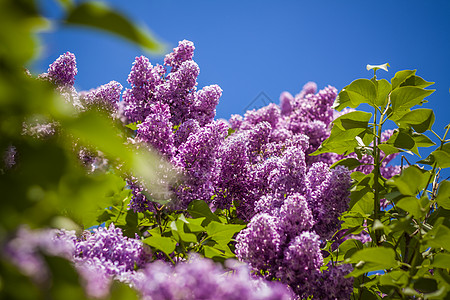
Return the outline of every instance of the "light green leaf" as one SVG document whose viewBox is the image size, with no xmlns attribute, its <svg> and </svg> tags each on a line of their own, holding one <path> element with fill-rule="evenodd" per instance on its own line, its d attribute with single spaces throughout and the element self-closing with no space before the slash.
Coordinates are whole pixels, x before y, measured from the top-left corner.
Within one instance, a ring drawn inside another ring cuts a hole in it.
<svg viewBox="0 0 450 300">
<path fill-rule="evenodd" d="M 384 107 L 388 103 L 388 99 L 387 98 L 392 88 L 391 84 L 386 80 L 384 79 L 380 79 L 382 80 L 374 80 L 372 81 L 375 85 L 377 92 L 376 105 L 379 106 Z"/>
<path fill-rule="evenodd" d="M 378 148 L 383 151 L 385 155 L 388 155 L 400 152 L 404 151 L 398 148 L 393 146 L 389 144 L 385 144 L 383 143 L 378 145 Z"/>
<path fill-rule="evenodd" d="M 370 113 L 359 111 L 354 111 L 349 113 L 348 113 L 339 117 L 333 121 L 333 124 L 338 127 L 342 130 L 345 130 L 357 128 L 362 128 L 366 129 L 368 127 L 368 123 L 372 117 L 372 113 Z"/>
<path fill-rule="evenodd" d="M 388 71 L 388 67 L 390 67 L 389 63 L 384 63 L 386 64 L 376 65 L 369 65 L 369 63 L 366 67 L 367 71 L 372 70 L 376 71 L 380 69 L 385 70 L 386 72 Z"/>
<path fill-rule="evenodd" d="M 439 185 L 438 193 L 436 197 L 436 200 L 439 206 L 442 206 L 443 208 L 448 209 L 450 210 L 450 181 L 447 180 L 443 180 Z"/>
<path fill-rule="evenodd" d="M 450 251 L 450 229 L 444 225 L 440 225 L 438 226 L 433 228 L 433 230 L 429 231 L 427 235 L 425 237 L 427 246 L 433 247 L 437 249 L 442 248 L 448 251 Z"/>
<path fill-rule="evenodd" d="M 422 198 L 424 199 L 417 199 L 416 197 L 410 196 L 406 196 L 408 197 L 404 197 L 397 202 L 396 206 L 408 212 L 413 215 L 418 219 L 422 219 L 426 214 L 428 210 L 427 202 L 429 202 L 427 197 Z"/>
<path fill-rule="evenodd" d="M 94 28 L 106 31 L 117 35 L 140 46 L 144 49 L 150 51 L 161 53 L 163 52 L 163 47 L 149 32 L 141 27 L 137 26 L 129 19 L 124 16 L 120 13 L 115 11 L 105 4 L 98 2 L 83 2 L 70 10 L 66 18 L 68 24 L 88 26 Z"/>
<path fill-rule="evenodd" d="M 345 277 L 356 277 L 363 274 L 367 272 L 388 269 L 395 267 L 399 264 L 398 263 L 395 258 L 395 252 L 392 248 L 378 247 L 371 248 L 367 248 L 360 250 L 351 256 L 351 258 L 346 260 L 347 263 L 356 263 L 354 270 L 348 275 Z"/>
<path fill-rule="evenodd" d="M 446 152 L 448 151 L 440 150 L 435 150 L 437 151 L 433 151 L 432 154 L 438 167 L 443 168 L 449 168 L 450 166 L 450 153 Z"/>
<path fill-rule="evenodd" d="M 372 81 L 365 79 L 357 79 L 350 84 L 345 90 L 347 93 L 353 105 L 357 104 L 358 105 L 362 103 L 366 103 L 374 105 L 377 96 L 376 92 L 376 88 Z"/>
<path fill-rule="evenodd" d="M 310 155 L 314 156 L 323 153 L 331 152 L 339 154 L 347 154 L 353 152 L 355 147 L 359 147 L 357 141 L 355 138 L 357 136 L 361 137 L 365 144 L 369 144 L 372 138 L 372 134 L 369 130 L 361 128 L 354 128 L 346 130 L 342 130 L 337 126 L 333 126 L 330 135 L 315 152 Z"/>
<path fill-rule="evenodd" d="M 186 233 L 184 230 L 185 222 L 184 222 L 180 219 L 176 220 L 178 221 L 173 221 L 170 223 L 170 227 L 174 236 L 178 236 L 182 241 L 189 243 L 197 243 L 197 238 L 195 234 L 191 233 Z"/>
<path fill-rule="evenodd" d="M 397 187 L 400 192 L 404 195 L 415 196 L 424 188 L 428 181 L 429 175 L 430 177 L 430 172 L 419 168 L 414 165 L 404 169 L 403 169 L 400 175 L 396 175 L 390 179 L 386 181 L 386 184 Z"/>
<path fill-rule="evenodd" d="M 434 123 L 435 119 L 434 115 L 433 110 L 429 109 L 416 109 L 409 112 L 396 122 L 400 127 L 405 127 L 412 126 L 417 133 L 422 133 L 430 129 Z"/>
<path fill-rule="evenodd" d="M 398 286 L 403 287 L 407 285 L 409 277 L 407 272 L 403 270 L 394 270 L 394 271 L 386 273 L 380 276 L 379 279 L 381 285 Z"/>
<path fill-rule="evenodd" d="M 205 217 L 200 217 L 202 218 L 197 218 L 193 219 L 191 218 L 187 219 L 188 223 L 189 224 L 186 224 L 190 232 L 205 232 L 206 230 L 202 225 L 205 219 Z"/>
<path fill-rule="evenodd" d="M 227 245 L 231 240 L 234 235 L 235 234 L 247 226 L 243 225 L 233 224 L 224 224 L 217 222 L 213 221 L 206 226 L 206 231 L 209 237 L 216 242 L 221 245 Z"/>
<path fill-rule="evenodd" d="M 416 70 L 404 70 L 396 73 L 394 77 L 391 79 L 392 89 L 393 90 L 395 89 L 406 80 L 415 74 Z"/>
<path fill-rule="evenodd" d="M 171 238 L 167 237 L 155 236 L 151 236 L 143 240 L 143 243 L 147 244 L 155 248 L 156 249 L 161 251 L 168 255 L 174 251 L 176 246 L 177 242 Z"/>
<path fill-rule="evenodd" d="M 450 254 L 446 253 L 439 253 L 434 256 L 434 259 L 431 265 L 432 266 L 437 268 L 450 269 Z"/>
<path fill-rule="evenodd" d="M 407 110 L 411 108 L 416 105 L 420 104 L 424 98 L 428 96 L 434 92 L 434 90 L 425 90 L 421 88 L 408 86 L 403 86 L 405 87 L 400 87 L 391 92 L 391 96 L 390 96 L 393 112 L 398 111 Z"/>
<path fill-rule="evenodd" d="M 414 132 L 412 134 L 413 141 L 414 140 L 417 147 L 428 147 L 436 145 L 432 140 L 423 134 L 422 134 Z"/>
</svg>

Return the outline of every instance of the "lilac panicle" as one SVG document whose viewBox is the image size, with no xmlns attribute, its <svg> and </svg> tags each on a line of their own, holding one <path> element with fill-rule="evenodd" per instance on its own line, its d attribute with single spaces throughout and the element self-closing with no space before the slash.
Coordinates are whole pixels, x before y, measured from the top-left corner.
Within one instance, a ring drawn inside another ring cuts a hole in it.
<svg viewBox="0 0 450 300">
<path fill-rule="evenodd" d="M 284 236 L 280 235 L 280 230 L 277 218 L 266 213 L 261 213 L 254 216 L 248 224 L 246 229 L 242 230 L 236 237 L 237 242 L 236 247 L 236 256 L 241 260 L 247 262 L 252 269 L 256 271 L 261 270 L 268 273 L 267 275 L 274 276 L 277 269 L 278 262 L 282 245 L 284 242 Z"/>
<path fill-rule="evenodd" d="M 40 75 L 39 77 L 50 81 L 56 85 L 60 87 L 64 87 L 73 86 L 74 84 L 75 77 L 77 73 L 76 61 L 74 53 L 67 52 L 64 54 L 60 55 L 58 59 L 50 65 L 46 73 Z"/>
<path fill-rule="evenodd" d="M 316 280 L 310 285 L 311 289 L 310 293 L 312 294 L 314 298 L 326 300 L 349 299 L 353 291 L 353 278 L 345 278 L 345 275 L 349 274 L 352 270 L 352 266 L 348 264 L 333 266 L 329 263 L 328 265 L 328 269 L 323 271 L 320 275 L 316 276 Z"/>
<path fill-rule="evenodd" d="M 190 60 L 192 60 L 194 53 L 195 48 L 193 43 L 192 42 L 187 40 L 182 40 L 184 41 L 180 41 L 177 47 L 173 49 L 173 52 L 165 56 L 164 63 L 166 65 L 172 67 L 172 71 L 174 72 L 178 70 L 179 66 L 184 62 Z"/>
<path fill-rule="evenodd" d="M 264 281 L 252 278 L 248 269 L 240 266 L 236 267 L 227 261 L 227 265 L 230 265 L 231 270 L 226 273 L 221 266 L 216 264 L 210 260 L 192 254 L 190 258 L 187 262 L 181 262 L 172 268 L 166 264 L 159 262 L 150 264 L 143 270 L 137 273 L 132 281 L 132 285 L 137 289 L 144 300 L 162 299 L 171 300 L 195 300 L 199 299 L 210 300 L 238 300 L 242 299 L 257 300 L 284 300 L 293 299 L 293 296 L 287 287 L 279 283 Z"/>
<path fill-rule="evenodd" d="M 330 170 L 326 163 L 319 162 L 313 164 L 309 170 L 305 180 L 306 184 L 306 193 L 308 204 L 312 211 L 316 223 L 313 229 L 323 238 L 330 238 L 333 233 L 338 229 L 339 223 L 338 218 L 341 213 L 348 209 L 351 182 L 350 173 L 346 167 L 339 166 L 334 169 Z"/>
<path fill-rule="evenodd" d="M 181 124 L 174 134 L 174 138 L 175 146 L 178 147 L 182 144 L 186 142 L 190 135 L 195 134 L 200 130 L 200 126 L 198 121 L 194 119 L 189 119 Z"/>
<path fill-rule="evenodd" d="M 280 220 L 280 226 L 282 231 L 287 238 L 289 240 L 293 239 L 299 234 L 303 231 L 309 231 L 314 226 L 314 222 L 312 214 L 308 206 L 308 204 L 304 196 L 298 193 L 296 193 L 289 196 L 285 199 L 283 204 L 279 210 L 278 217 Z"/>
<path fill-rule="evenodd" d="M 99 87 L 91 90 L 87 92 L 80 92 L 80 99 L 85 107 L 85 108 L 89 107 L 96 106 L 107 111 L 112 114 L 116 112 L 118 108 L 118 102 L 119 102 L 122 89 L 123 88 L 121 84 L 115 81 L 110 81 L 110 82 Z"/>
<path fill-rule="evenodd" d="M 211 122 L 215 116 L 216 112 L 216 107 L 222 94 L 222 89 L 217 85 L 211 85 L 203 88 L 195 93 L 195 97 L 194 106 L 191 113 L 193 118 L 197 120 L 200 124 L 202 126 Z"/>
<path fill-rule="evenodd" d="M 270 104 L 257 110 L 248 111 L 245 113 L 243 122 L 241 125 L 241 129 L 250 129 L 259 123 L 264 122 L 268 122 L 274 129 L 280 118 L 281 112 L 279 106 L 271 102 Z"/>
<path fill-rule="evenodd" d="M 307 298 L 310 294 L 309 281 L 320 273 L 320 268 L 323 263 L 323 258 L 320 251 L 320 240 L 318 235 L 313 232 L 304 231 L 298 236 L 286 247 L 283 260 L 280 266 L 277 276 L 284 283 L 288 284 L 298 296 Z"/>
<path fill-rule="evenodd" d="M 285 91 L 286 92 L 282 92 L 280 96 L 280 103 L 281 115 L 289 115 L 292 111 L 292 105 L 294 101 L 294 97 L 289 92 Z"/>
<path fill-rule="evenodd" d="M 297 95 L 296 94 L 296 98 L 303 98 L 307 95 L 311 94 L 315 94 L 317 91 L 317 85 L 315 82 L 309 81 L 311 82 L 307 82 L 303 87 L 301 92 Z"/>
<path fill-rule="evenodd" d="M 170 120 L 171 116 L 169 106 L 163 103 L 154 103 L 149 106 L 149 112 L 144 122 L 137 125 L 136 138 L 137 141 L 146 143 L 151 146 L 165 156 L 166 158 L 171 159 L 175 150 L 174 141 L 173 126 Z"/>
</svg>

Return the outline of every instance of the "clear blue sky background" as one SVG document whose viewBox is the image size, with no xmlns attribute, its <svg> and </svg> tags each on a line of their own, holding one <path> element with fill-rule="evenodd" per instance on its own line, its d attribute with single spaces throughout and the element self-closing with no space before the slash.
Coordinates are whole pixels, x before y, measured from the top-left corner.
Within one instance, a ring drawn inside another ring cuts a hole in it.
<svg viewBox="0 0 450 300">
<path fill-rule="evenodd" d="M 369 78 L 373 75 L 365 69 L 366 64 L 379 64 L 387 62 L 392 66 L 389 73 L 378 71 L 383 78 L 391 78 L 397 71 L 405 69 L 417 69 L 417 74 L 427 80 L 437 82 L 431 87 L 437 91 L 429 97 L 427 107 L 435 109 L 436 118 L 435 131 L 442 135 L 444 126 L 450 122 L 450 1 L 442 0 L 431 1 L 403 0 L 355 1 L 318 0 L 314 1 L 222 1 L 200 0 L 196 1 L 154 0 L 111 0 L 107 2 L 139 23 L 146 24 L 158 38 L 166 43 L 169 52 L 180 40 L 187 39 L 193 41 L 196 47 L 194 59 L 200 66 L 199 87 L 217 83 L 224 91 L 217 109 L 217 117 L 228 119 L 232 113 L 243 114 L 245 107 L 263 91 L 273 102 L 278 103 L 280 93 L 286 90 L 295 95 L 307 81 L 315 81 L 320 89 L 331 84 L 339 90 L 356 78 Z M 42 34 L 44 47 L 38 61 L 30 68 L 35 72 L 43 72 L 62 52 L 71 51 L 77 56 L 78 72 L 75 85 L 79 90 L 94 88 L 113 79 L 128 87 L 126 80 L 135 57 L 144 54 L 141 49 L 113 36 L 74 27 L 60 27 L 51 32 Z M 42 0 L 41 4 L 47 17 L 57 17 L 62 14 L 54 0 Z M 163 63 L 163 56 L 148 56 L 153 64 Z"/>
</svg>

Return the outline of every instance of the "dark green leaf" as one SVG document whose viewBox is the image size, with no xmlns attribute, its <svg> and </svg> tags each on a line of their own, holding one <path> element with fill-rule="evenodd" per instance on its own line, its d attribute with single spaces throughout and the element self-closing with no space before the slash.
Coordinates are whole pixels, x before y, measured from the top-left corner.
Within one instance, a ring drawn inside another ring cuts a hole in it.
<svg viewBox="0 0 450 300">
<path fill-rule="evenodd" d="M 422 88 L 425 88 L 435 83 L 433 82 L 428 82 L 419 76 L 415 75 L 414 75 L 412 76 L 411 76 L 403 82 L 400 86 L 414 86 Z"/>
<path fill-rule="evenodd" d="M 177 242 L 171 238 L 167 237 L 155 236 L 151 236 L 143 240 L 143 243 L 147 244 L 155 248 L 156 249 L 161 251 L 168 255 L 174 251 L 176 246 Z"/>
<path fill-rule="evenodd" d="M 434 90 L 426 90 L 416 87 L 406 86 L 395 89 L 390 96 L 393 112 L 398 111 L 407 110 L 411 108 L 416 105 L 420 104 L 424 98 L 428 96 L 434 92 Z"/>
<path fill-rule="evenodd" d="M 362 128 L 366 129 L 368 127 L 368 123 L 372 116 L 372 114 L 370 113 L 359 111 L 354 111 L 341 116 L 334 120 L 333 123 L 336 126 L 340 128 L 338 129 L 345 130 L 357 128 Z"/>
<path fill-rule="evenodd" d="M 396 175 L 387 181 L 386 180 L 386 184 L 397 187 L 400 192 L 404 195 L 408 195 L 413 196 L 417 195 L 424 188 L 428 181 L 430 174 L 430 172 L 419 168 L 413 165 L 405 169 L 403 169 L 400 175 Z"/>
<path fill-rule="evenodd" d="M 395 131 L 394 133 L 389 139 L 389 140 L 385 143 L 393 145 L 394 147 L 399 148 L 407 149 L 409 150 L 414 149 L 415 145 L 415 142 L 410 133 L 404 130 L 400 130 L 402 131 Z"/>
<path fill-rule="evenodd" d="M 397 124 L 402 127 L 408 126 L 412 126 L 417 133 L 422 133 L 430 129 L 434 123 L 435 119 L 434 115 L 433 110 L 429 109 L 416 109 L 409 112 L 403 116 L 400 120 L 396 121 Z"/>
<path fill-rule="evenodd" d="M 339 246 L 338 251 L 338 258 L 336 259 L 341 260 L 346 259 L 350 257 L 357 251 L 363 249 L 363 245 L 361 241 L 353 239 L 350 239 L 346 240 Z"/>
<path fill-rule="evenodd" d="M 401 71 L 398 71 L 392 79 L 391 78 L 392 90 L 394 90 L 395 89 L 409 78 L 415 74 L 416 70 L 405 70 Z"/>
<path fill-rule="evenodd" d="M 333 164 L 330 168 L 332 169 L 336 167 L 337 166 L 344 166 L 351 170 L 361 165 L 361 164 L 358 159 L 352 158 L 345 158 L 343 159 L 342 159 Z"/>
<path fill-rule="evenodd" d="M 70 10 L 66 18 L 66 22 L 70 24 L 87 26 L 109 32 L 117 35 L 140 46 L 144 49 L 157 52 L 162 52 L 162 45 L 147 31 L 137 26 L 127 18 L 121 14 L 115 11 L 105 4 L 97 2 L 83 2 Z"/>
<path fill-rule="evenodd" d="M 394 271 L 386 273 L 379 277 L 379 281 L 381 285 L 397 286 L 404 287 L 408 284 L 408 277 L 409 277 L 407 272 L 402 270 L 394 270 Z"/>
<path fill-rule="evenodd" d="M 436 200 L 439 206 L 441 206 L 446 209 L 450 209 L 450 181 L 446 180 L 443 180 L 439 185 L 438 193 L 436 197 Z"/>
<path fill-rule="evenodd" d="M 437 282 L 433 279 L 429 278 L 420 278 L 415 281 L 414 286 L 415 289 L 418 290 L 423 293 L 430 293 L 436 291 L 438 288 Z"/>
<path fill-rule="evenodd" d="M 194 218 L 200 218 L 204 217 L 206 222 L 202 225 L 206 226 L 209 222 L 213 221 L 220 222 L 219 218 L 214 214 L 211 211 L 208 205 L 204 201 L 200 200 L 193 200 L 188 206 L 188 211 L 190 215 Z"/>
</svg>

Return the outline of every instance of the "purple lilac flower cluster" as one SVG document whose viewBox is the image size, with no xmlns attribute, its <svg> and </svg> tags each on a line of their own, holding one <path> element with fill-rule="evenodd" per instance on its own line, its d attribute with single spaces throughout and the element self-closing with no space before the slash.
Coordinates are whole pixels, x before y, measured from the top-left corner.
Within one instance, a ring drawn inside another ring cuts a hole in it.
<svg viewBox="0 0 450 300">
<path fill-rule="evenodd" d="M 250 271 L 244 265 L 228 261 L 226 270 L 209 260 L 192 255 L 190 259 L 173 267 L 161 262 L 150 263 L 148 249 L 137 239 L 124 237 L 121 230 L 112 225 L 108 228 L 102 228 L 96 229 L 92 232 L 85 231 L 81 237 L 77 237 L 74 232 L 61 230 L 47 229 L 35 231 L 24 228 L 19 229 L 15 237 L 7 243 L 3 252 L 25 275 L 30 276 L 37 284 L 44 285 L 52 278 L 42 255 L 58 256 L 72 261 L 79 274 L 87 295 L 94 298 L 107 298 L 112 281 L 117 280 L 128 284 L 137 290 L 143 299 L 287 299 L 293 299 L 294 296 L 288 287 L 280 283 L 267 282 L 250 275 Z"/>
</svg>

